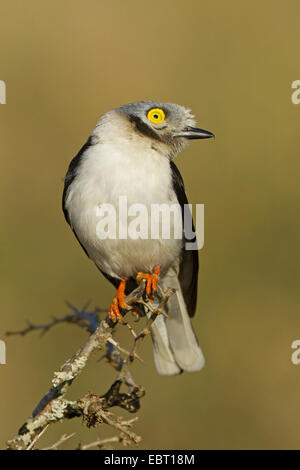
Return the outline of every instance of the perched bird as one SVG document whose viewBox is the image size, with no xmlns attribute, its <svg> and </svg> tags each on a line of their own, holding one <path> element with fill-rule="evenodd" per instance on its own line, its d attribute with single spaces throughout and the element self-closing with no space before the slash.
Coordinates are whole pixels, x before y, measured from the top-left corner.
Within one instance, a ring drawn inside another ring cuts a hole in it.
<svg viewBox="0 0 300 470">
<path fill-rule="evenodd" d="M 172 226 L 176 223 L 176 217 L 183 218 L 183 206 L 188 203 L 182 178 L 172 159 L 192 139 L 201 139 L 213 137 L 211 132 L 196 128 L 194 119 L 189 110 L 177 104 L 145 101 L 125 105 L 106 113 L 99 121 L 85 144 L 71 162 L 66 175 L 63 194 L 63 211 L 67 221 L 85 252 L 117 290 L 110 308 L 110 318 L 115 321 L 122 318 L 121 312 L 125 305 L 125 296 L 137 286 L 137 280 L 147 279 L 147 295 L 153 298 L 158 280 L 162 289 L 173 288 L 175 292 L 170 298 L 165 308 L 168 318 L 159 315 L 151 326 L 155 363 L 159 374 L 171 375 L 186 371 L 200 370 L 204 364 L 204 358 L 189 320 L 195 313 L 197 294 L 198 262 L 198 251 L 185 249 L 185 233 L 181 238 L 145 237 L 126 237 L 118 232 L 116 237 L 101 237 L 97 232 L 98 210 L 109 204 L 116 208 L 117 229 L 120 223 L 118 218 L 120 197 L 126 196 L 127 205 L 142 204 L 149 209 L 153 204 L 180 205 L 180 214 L 174 215 Z"/>
</svg>

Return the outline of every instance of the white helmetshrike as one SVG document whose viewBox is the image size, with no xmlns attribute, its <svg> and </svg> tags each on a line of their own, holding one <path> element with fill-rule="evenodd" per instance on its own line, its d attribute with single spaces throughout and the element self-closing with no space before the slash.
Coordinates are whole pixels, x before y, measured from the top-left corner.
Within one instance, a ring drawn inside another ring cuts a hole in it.
<svg viewBox="0 0 300 470">
<path fill-rule="evenodd" d="M 160 374 L 171 375 L 186 371 L 200 370 L 204 364 L 204 358 L 193 330 L 190 319 L 195 313 L 197 294 L 198 262 L 198 252 L 185 250 L 185 235 L 180 239 L 173 237 L 167 238 L 102 238 L 96 235 L 98 218 L 95 209 L 104 204 L 114 205 L 118 216 L 118 203 L 120 196 L 127 196 L 128 205 L 139 203 L 149 208 L 152 204 L 180 204 L 182 211 L 179 216 L 183 218 L 183 206 L 188 203 L 182 178 L 173 160 L 177 153 L 187 144 L 188 140 L 214 137 L 211 132 L 196 128 L 194 120 L 189 110 L 176 104 L 143 101 L 122 106 L 107 113 L 100 119 L 88 140 L 71 162 L 66 175 L 63 196 L 63 209 L 66 219 L 85 252 L 109 280 L 118 290 L 111 306 L 110 315 L 113 320 L 120 318 L 125 296 L 137 286 L 137 279 L 147 278 L 147 295 L 153 295 L 159 277 L 162 288 L 172 287 L 175 291 L 165 307 L 168 317 L 158 316 L 151 327 L 156 367 Z"/>
</svg>

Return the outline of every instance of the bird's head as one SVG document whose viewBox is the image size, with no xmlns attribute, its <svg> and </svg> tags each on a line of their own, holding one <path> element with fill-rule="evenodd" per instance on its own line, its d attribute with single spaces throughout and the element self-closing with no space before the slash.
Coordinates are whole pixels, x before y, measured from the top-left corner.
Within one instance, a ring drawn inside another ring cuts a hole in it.
<svg viewBox="0 0 300 470">
<path fill-rule="evenodd" d="M 132 103 L 118 108 L 119 112 L 124 113 L 135 126 L 138 131 L 151 138 L 175 147 L 182 147 L 187 140 L 209 138 L 215 136 L 210 132 L 202 129 L 196 128 L 194 118 L 189 109 L 179 105 L 171 103 L 164 103 L 148 101 Z"/>
<path fill-rule="evenodd" d="M 176 154 L 186 144 L 188 140 L 195 139 L 202 139 L 214 137 L 214 133 L 195 127 L 195 120 L 189 109 L 177 104 L 169 103 L 164 103 L 149 101 L 142 101 L 123 105 L 113 111 L 124 116 L 131 125 L 134 131 L 157 142 L 160 142 L 168 146 L 171 154 Z"/>
</svg>

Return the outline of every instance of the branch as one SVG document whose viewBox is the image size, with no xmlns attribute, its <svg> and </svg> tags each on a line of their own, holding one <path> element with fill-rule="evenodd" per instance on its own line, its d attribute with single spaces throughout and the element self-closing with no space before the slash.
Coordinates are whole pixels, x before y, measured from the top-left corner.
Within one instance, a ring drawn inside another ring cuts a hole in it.
<svg viewBox="0 0 300 470">
<path fill-rule="evenodd" d="M 34 330 L 39 329 L 45 332 L 58 323 L 63 322 L 75 323 L 92 333 L 84 345 L 54 373 L 49 391 L 43 397 L 33 411 L 31 415 L 21 427 L 15 437 L 6 443 L 8 449 L 17 450 L 33 448 L 39 438 L 50 424 L 66 419 L 70 419 L 80 416 L 88 427 L 101 423 L 105 423 L 117 429 L 121 434 L 118 438 L 125 442 L 130 441 L 136 444 L 142 439 L 131 431 L 125 423 L 108 410 L 114 406 L 118 406 L 132 413 L 136 412 L 140 407 L 140 399 L 144 396 L 145 392 L 143 388 L 136 385 L 128 368 L 129 364 L 136 358 L 140 359 L 136 352 L 137 341 L 143 338 L 148 332 L 151 324 L 159 314 L 163 314 L 162 307 L 171 295 L 172 289 L 165 294 L 161 291 L 161 298 L 160 305 L 155 309 L 145 297 L 145 283 L 143 279 L 137 288 L 130 294 L 125 299 L 129 311 L 142 304 L 151 313 L 146 327 L 140 334 L 136 334 L 131 326 L 131 331 L 135 338 L 134 348 L 130 352 L 124 351 L 112 337 L 112 332 L 116 325 L 110 318 L 109 314 L 98 324 L 99 308 L 91 313 L 71 307 L 75 312 L 60 319 L 54 318 L 50 324 L 36 326 L 31 324 L 26 328 L 18 332 L 9 332 L 10 335 L 15 334 L 23 335 Z M 77 401 L 70 401 L 65 398 L 68 390 L 75 379 L 80 375 L 92 353 L 105 348 L 107 361 L 120 373 L 108 392 L 101 396 L 89 392 Z M 128 387 L 128 393 L 120 392 L 123 383 Z M 126 352 L 125 360 L 120 354 Z"/>
</svg>

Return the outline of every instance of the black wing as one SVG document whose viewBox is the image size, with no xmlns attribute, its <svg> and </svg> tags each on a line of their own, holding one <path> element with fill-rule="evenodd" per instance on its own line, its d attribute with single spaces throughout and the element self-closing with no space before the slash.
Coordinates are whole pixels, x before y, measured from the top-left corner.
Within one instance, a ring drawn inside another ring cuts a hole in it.
<svg viewBox="0 0 300 470">
<path fill-rule="evenodd" d="M 71 226 L 69 215 L 66 206 L 66 199 L 68 190 L 70 186 L 76 177 L 77 171 L 81 163 L 83 155 L 87 149 L 93 145 L 91 136 L 87 141 L 83 146 L 78 153 L 72 160 L 68 168 L 68 170 L 64 180 L 64 187 L 62 201 L 62 207 L 66 221 Z"/>
<path fill-rule="evenodd" d="M 70 217 L 66 205 L 66 201 L 68 190 L 70 186 L 76 177 L 77 171 L 81 163 L 83 154 L 89 147 L 93 145 L 91 136 L 87 141 L 83 146 L 78 153 L 72 160 L 69 166 L 66 176 L 64 180 L 64 187 L 62 201 L 62 207 L 64 214 L 66 220 L 72 229 L 74 234 L 87 256 L 89 256 L 85 248 L 79 239 L 74 229 L 71 224 Z"/>
<path fill-rule="evenodd" d="M 183 246 L 181 261 L 179 271 L 179 276 L 178 276 L 186 306 L 190 317 L 192 317 L 195 313 L 197 298 L 198 272 L 199 267 L 198 256 L 198 250 L 187 250 Z M 187 198 L 182 177 L 178 169 L 174 163 L 170 161 L 171 172 L 172 176 L 173 188 L 174 190 L 183 213 L 184 208 L 184 204 L 188 204 Z M 189 242 L 196 242 L 196 237 L 192 240 L 185 240 Z M 194 224 L 192 227 L 194 232 Z"/>
</svg>

